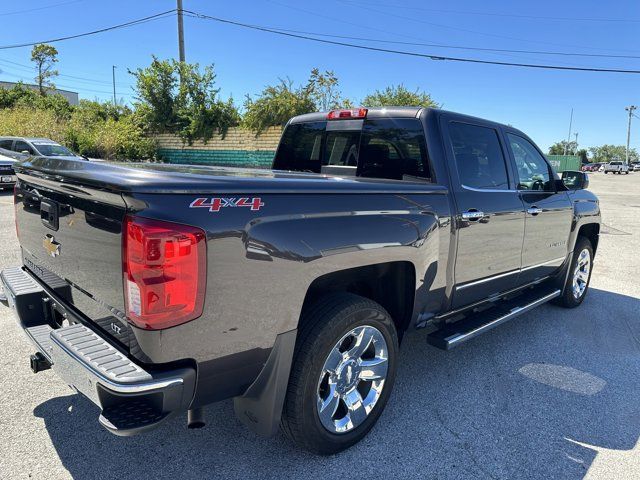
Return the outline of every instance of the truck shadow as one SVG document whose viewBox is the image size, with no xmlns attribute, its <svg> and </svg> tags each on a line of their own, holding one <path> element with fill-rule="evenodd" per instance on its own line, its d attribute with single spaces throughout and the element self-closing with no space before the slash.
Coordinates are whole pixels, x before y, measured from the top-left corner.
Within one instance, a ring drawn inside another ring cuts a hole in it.
<svg viewBox="0 0 640 480">
<path fill-rule="evenodd" d="M 408 335 L 402 349 L 400 370 L 393 396 L 377 427 L 357 446 L 334 457 L 318 457 L 298 450 L 280 434 L 271 439 L 258 438 L 242 426 L 235 418 L 230 400 L 210 406 L 206 412 L 207 428 L 188 432 L 185 417 L 175 418 L 154 431 L 136 437 L 120 438 L 109 434 L 97 424 L 98 409 L 78 394 L 56 398 L 40 404 L 33 413 L 42 418 L 62 463 L 74 478 L 200 478 L 204 477 L 285 478 L 340 476 L 350 471 L 361 477 L 514 478 L 583 478 L 601 449 L 631 450 L 640 436 L 640 389 L 636 388 L 640 372 L 640 299 L 592 288 L 581 309 L 567 310 L 548 305 L 527 314 L 448 353 L 429 347 L 423 334 Z"/>
</svg>

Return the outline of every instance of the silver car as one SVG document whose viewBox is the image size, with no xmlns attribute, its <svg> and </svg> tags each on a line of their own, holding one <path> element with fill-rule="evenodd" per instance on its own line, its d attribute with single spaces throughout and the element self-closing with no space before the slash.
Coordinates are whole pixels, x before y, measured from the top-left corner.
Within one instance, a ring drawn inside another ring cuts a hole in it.
<svg viewBox="0 0 640 480">
<path fill-rule="evenodd" d="M 85 158 L 75 154 L 67 148 L 52 140 L 46 138 L 24 137 L 0 137 L 0 148 L 24 154 L 60 158 L 80 159 Z"/>
</svg>

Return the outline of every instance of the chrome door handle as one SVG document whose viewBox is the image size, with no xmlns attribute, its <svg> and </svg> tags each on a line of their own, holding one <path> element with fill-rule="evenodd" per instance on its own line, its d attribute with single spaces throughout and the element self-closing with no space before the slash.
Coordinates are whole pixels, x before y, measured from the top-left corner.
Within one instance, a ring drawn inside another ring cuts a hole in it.
<svg viewBox="0 0 640 480">
<path fill-rule="evenodd" d="M 543 212 L 543 210 L 542 209 L 535 206 L 533 206 L 527 209 L 527 213 L 533 216 L 535 216 Z"/>
<path fill-rule="evenodd" d="M 472 221 L 476 221 L 481 219 L 485 217 L 485 213 L 480 211 L 474 210 L 473 209 L 462 213 L 462 218 L 463 220 Z"/>
</svg>

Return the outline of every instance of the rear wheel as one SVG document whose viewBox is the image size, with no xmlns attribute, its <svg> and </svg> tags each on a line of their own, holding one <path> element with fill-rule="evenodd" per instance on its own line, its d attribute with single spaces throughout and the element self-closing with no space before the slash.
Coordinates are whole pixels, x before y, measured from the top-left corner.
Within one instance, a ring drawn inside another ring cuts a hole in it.
<svg viewBox="0 0 640 480">
<path fill-rule="evenodd" d="M 576 243 L 572 260 L 562 296 L 557 298 L 555 303 L 566 308 L 573 308 L 579 306 L 586 296 L 588 290 L 593 264 L 593 249 L 590 241 L 584 237 L 579 237 Z"/>
<path fill-rule="evenodd" d="M 328 295 L 308 310 L 303 317 L 284 406 L 281 425 L 285 434 L 299 446 L 318 454 L 334 454 L 351 446 L 363 438 L 378 420 L 388 400 L 396 375 L 398 345 L 397 333 L 393 321 L 383 307 L 369 299 L 346 293 Z"/>
</svg>

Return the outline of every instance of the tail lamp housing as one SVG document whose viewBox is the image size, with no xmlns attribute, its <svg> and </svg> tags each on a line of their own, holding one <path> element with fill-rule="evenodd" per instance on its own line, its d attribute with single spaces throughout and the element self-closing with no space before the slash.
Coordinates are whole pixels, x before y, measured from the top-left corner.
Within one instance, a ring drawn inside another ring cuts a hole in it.
<svg viewBox="0 0 640 480">
<path fill-rule="evenodd" d="M 166 329 L 192 320 L 200 316 L 203 310 L 206 284 L 206 234 L 201 228 L 134 216 L 126 216 L 124 221 L 123 244 L 123 266 L 124 288 L 127 317 L 131 323 L 143 329 L 152 330 Z"/>
</svg>

